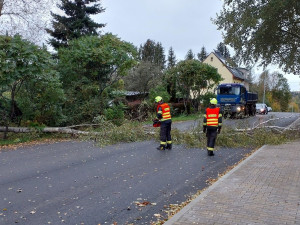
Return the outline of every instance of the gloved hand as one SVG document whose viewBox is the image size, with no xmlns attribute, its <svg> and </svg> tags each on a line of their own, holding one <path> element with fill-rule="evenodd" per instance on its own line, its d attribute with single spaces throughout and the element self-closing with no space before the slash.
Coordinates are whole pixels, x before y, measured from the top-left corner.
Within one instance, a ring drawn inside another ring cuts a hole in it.
<svg viewBox="0 0 300 225">
<path fill-rule="evenodd" d="M 221 131 L 221 127 L 218 127 L 218 133 L 219 135 Z"/>
<path fill-rule="evenodd" d="M 203 133 L 206 133 L 206 126 L 204 126 L 203 129 Z"/>
</svg>

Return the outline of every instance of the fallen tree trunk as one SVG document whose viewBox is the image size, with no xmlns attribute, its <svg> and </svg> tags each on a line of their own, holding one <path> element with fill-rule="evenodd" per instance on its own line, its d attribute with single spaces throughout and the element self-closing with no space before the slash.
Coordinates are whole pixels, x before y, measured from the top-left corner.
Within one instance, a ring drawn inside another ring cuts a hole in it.
<svg viewBox="0 0 300 225">
<path fill-rule="evenodd" d="M 277 126 L 267 126 L 263 127 L 257 127 L 253 128 L 241 129 L 234 129 L 234 131 L 239 132 L 247 132 L 254 131 L 256 129 L 265 129 L 278 132 L 281 133 L 283 133 L 285 131 L 300 131 L 300 129 L 294 128 L 279 127 Z"/>
<path fill-rule="evenodd" d="M 85 134 L 83 135 L 97 134 L 97 132 L 93 132 L 81 131 L 73 129 L 66 127 L 48 127 L 37 129 L 33 128 L 21 127 L 0 127 L 0 132 L 5 132 L 5 131 L 9 132 L 18 133 L 30 133 L 39 131 L 45 133 L 54 133 L 73 134 Z"/>
</svg>

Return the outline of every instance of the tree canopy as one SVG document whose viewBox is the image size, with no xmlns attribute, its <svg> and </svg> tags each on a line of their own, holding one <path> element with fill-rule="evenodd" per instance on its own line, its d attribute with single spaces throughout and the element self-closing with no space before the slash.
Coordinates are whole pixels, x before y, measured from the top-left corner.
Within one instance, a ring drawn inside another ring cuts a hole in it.
<svg viewBox="0 0 300 225">
<path fill-rule="evenodd" d="M 23 38 L 30 40 L 36 43 L 41 43 L 44 39 L 45 32 L 45 28 L 50 24 L 48 24 L 50 13 L 51 7 L 56 0 L 0 0 L 0 35 L 5 35 L 7 34 L 11 36 L 18 34 L 22 35 Z"/>
<path fill-rule="evenodd" d="M 199 103 L 204 97 L 208 93 L 213 90 L 213 89 L 222 79 L 221 75 L 217 71 L 217 69 L 207 64 L 202 63 L 198 60 L 192 59 L 194 60 L 188 60 L 180 61 L 173 70 L 173 75 L 177 77 L 177 87 L 180 94 L 182 98 L 183 96 L 184 101 L 189 101 L 193 98 Z"/>
<path fill-rule="evenodd" d="M 281 73 L 275 72 L 271 72 L 267 70 L 260 74 L 258 84 L 258 89 L 259 99 L 262 103 L 263 101 L 263 95 L 264 89 L 265 87 L 266 103 L 272 107 L 274 111 L 284 111 L 282 112 L 288 111 L 289 103 L 292 97 L 290 91 L 289 85 L 287 80 Z"/>
<path fill-rule="evenodd" d="M 224 30 L 224 41 L 235 49 L 236 53 L 244 63 L 262 60 L 262 65 L 267 65 L 271 63 L 279 65 L 285 72 L 300 73 L 300 4 L 299 0 L 260 0 L 256 1 L 242 0 L 225 0 L 222 11 L 217 16 L 214 22 L 220 30 Z"/>
<path fill-rule="evenodd" d="M 165 62 L 166 64 L 164 49 L 162 46 L 163 45 L 159 42 L 156 43 L 155 41 L 148 39 L 144 44 L 140 46 L 139 51 L 139 56 L 140 60 L 150 62 L 158 66 L 162 69 L 166 68 L 165 67 Z"/>
<path fill-rule="evenodd" d="M 60 5 L 57 6 L 66 14 L 63 15 L 51 13 L 53 20 L 52 22 L 53 30 L 47 28 L 47 32 L 53 37 L 48 41 L 56 50 L 60 47 L 65 47 L 68 45 L 69 41 L 83 36 L 90 35 L 98 35 L 99 33 L 98 29 L 104 27 L 106 24 L 97 23 L 93 21 L 90 17 L 90 15 L 95 15 L 103 12 L 104 10 L 100 4 L 100 0 L 78 0 L 74 1 L 68 0 L 62 0 Z"/>
<path fill-rule="evenodd" d="M 217 51 L 219 51 L 222 56 L 226 59 L 230 58 L 230 53 L 227 47 L 224 43 L 220 42 L 217 46 Z"/>
<path fill-rule="evenodd" d="M 170 47 L 168 55 L 167 66 L 168 69 L 173 68 L 176 64 L 176 56 L 174 51 L 172 47 Z"/>
<path fill-rule="evenodd" d="M 201 48 L 201 50 L 197 55 L 199 61 L 202 62 L 207 58 L 208 54 L 204 46 Z"/>
<path fill-rule="evenodd" d="M 180 62 L 176 65 L 175 70 L 178 76 L 178 83 L 182 90 L 185 90 L 186 96 L 192 94 L 194 98 L 198 98 L 202 95 L 206 93 L 222 80 L 221 75 L 217 71 L 217 69 L 207 64 L 202 63 L 197 60 L 185 60 Z"/>
<path fill-rule="evenodd" d="M 126 89 L 130 91 L 137 91 L 141 93 L 145 93 L 149 92 L 150 89 L 161 83 L 162 77 L 162 73 L 159 67 L 156 65 L 150 62 L 146 61 L 141 61 L 138 66 L 137 66 L 132 70 L 130 72 L 124 79 L 125 81 Z"/>
<path fill-rule="evenodd" d="M 119 80 L 122 76 L 127 75 L 128 71 L 136 64 L 136 48 L 131 44 L 121 40 L 113 34 L 107 34 L 100 37 L 94 36 L 87 36 L 72 40 L 69 44 L 68 48 L 60 48 L 58 52 L 59 64 L 59 70 L 64 89 L 66 90 L 67 100 L 65 106 L 65 111 L 69 116 L 70 121 L 75 122 L 81 122 L 85 120 L 91 121 L 96 116 L 103 110 L 100 105 L 103 92 L 107 88 Z"/>
<path fill-rule="evenodd" d="M 27 41 L 16 35 L 15 37 L 4 36 L 0 36 L 0 95 L 1 101 L 3 100 L 9 108 L 6 108 L 7 113 L 12 121 L 21 116 L 25 119 L 38 120 L 42 123 L 57 124 L 60 119 L 62 119 L 61 108 L 60 102 L 61 103 L 64 95 L 57 74 L 54 69 L 54 62 L 50 54 L 45 48 L 41 48 Z M 44 114 L 47 119 L 40 117 Z"/>
<path fill-rule="evenodd" d="M 192 60 L 196 57 L 195 56 L 193 52 L 192 49 L 189 49 L 185 57 L 185 60 Z"/>
</svg>

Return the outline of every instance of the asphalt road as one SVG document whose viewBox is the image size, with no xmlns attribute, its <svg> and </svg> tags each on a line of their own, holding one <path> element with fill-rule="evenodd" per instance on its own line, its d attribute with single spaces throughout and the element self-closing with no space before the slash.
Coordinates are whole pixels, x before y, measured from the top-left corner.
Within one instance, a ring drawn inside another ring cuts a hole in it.
<svg viewBox="0 0 300 225">
<path fill-rule="evenodd" d="M 39 225 L 54 224 L 68 224 L 72 225 L 79 224 L 91 225 L 106 224 L 151 224 L 151 221 L 156 221 L 155 213 L 166 217 L 165 206 L 172 204 L 179 204 L 187 199 L 191 195 L 207 186 L 206 180 L 216 178 L 219 173 L 223 173 L 229 167 L 241 160 L 252 149 L 219 149 L 214 157 L 208 157 L 204 149 L 188 149 L 183 146 L 177 145 L 170 151 L 159 151 L 155 149 L 158 143 L 154 141 L 142 142 L 116 145 L 103 148 L 96 147 L 92 143 L 82 142 L 64 142 L 23 147 L 16 149 L 0 150 L 0 224 L 6 225 L 17 224 Z M 144 203 L 143 206 L 137 203 Z"/>
</svg>

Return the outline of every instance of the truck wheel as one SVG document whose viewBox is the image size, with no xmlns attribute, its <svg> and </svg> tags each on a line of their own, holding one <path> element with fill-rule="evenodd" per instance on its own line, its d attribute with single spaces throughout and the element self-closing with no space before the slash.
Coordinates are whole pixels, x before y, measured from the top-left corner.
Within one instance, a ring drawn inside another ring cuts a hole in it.
<svg viewBox="0 0 300 225">
<path fill-rule="evenodd" d="M 231 119 L 235 119 L 237 117 L 236 114 L 237 113 L 232 113 L 230 117 Z"/>
</svg>

